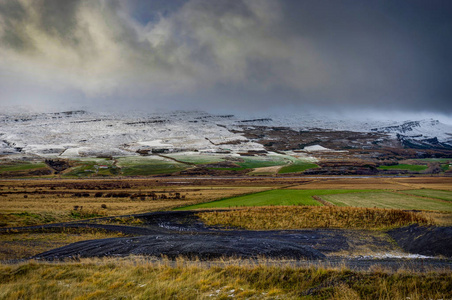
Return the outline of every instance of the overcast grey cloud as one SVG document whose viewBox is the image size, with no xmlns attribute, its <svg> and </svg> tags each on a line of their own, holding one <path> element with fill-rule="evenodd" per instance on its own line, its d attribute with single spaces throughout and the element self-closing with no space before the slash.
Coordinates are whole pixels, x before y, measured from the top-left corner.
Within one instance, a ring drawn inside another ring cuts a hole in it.
<svg viewBox="0 0 452 300">
<path fill-rule="evenodd" d="M 133 1 L 73 0 L 8 0 L 0 2 L 0 104 L 29 104 L 41 107 L 73 107 L 80 105 L 108 108 L 152 109 L 158 107 L 172 109 L 245 110 L 302 110 L 307 108 L 320 110 L 359 109 L 398 110 L 452 114 L 452 3 L 446 0 L 412 1 L 365 1 L 351 0 L 335 1 L 217 0 Z"/>
</svg>

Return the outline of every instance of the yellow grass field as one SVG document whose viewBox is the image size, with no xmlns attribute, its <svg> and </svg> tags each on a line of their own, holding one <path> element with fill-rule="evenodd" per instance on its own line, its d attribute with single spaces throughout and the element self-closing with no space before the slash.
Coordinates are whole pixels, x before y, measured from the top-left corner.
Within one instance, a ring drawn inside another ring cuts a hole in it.
<svg viewBox="0 0 452 300">
<path fill-rule="evenodd" d="M 434 272 L 420 273 L 414 270 L 400 268 L 396 273 L 380 268 L 374 268 L 372 272 L 352 271 L 344 267 L 298 267 L 276 262 L 274 267 L 266 262 L 222 261 L 206 264 L 181 260 L 174 262 L 154 261 L 137 257 L 125 259 L 83 259 L 79 262 L 53 263 L 44 263 L 30 262 L 13 265 L 0 265 L 0 294 L 2 299 L 144 299 L 420 299 L 450 299 L 452 295 L 450 272 L 437 270 Z"/>
<path fill-rule="evenodd" d="M 260 230 L 316 228 L 340 228 L 363 229 L 387 229 L 387 228 L 404 226 L 416 223 L 422 225 L 428 225 L 434 222 L 421 214 L 399 210 L 372 209 L 348 207 L 336 207 L 292 206 L 290 207 L 278 206 L 272 207 L 260 207 L 244 208 L 224 211 L 202 212 L 197 215 L 208 225 L 219 225 L 254 230 Z"/>
<path fill-rule="evenodd" d="M 113 185 L 101 181 L 97 182 L 90 180 L 81 181 L 55 180 L 48 181 L 42 180 L 32 181 L 6 181 L 0 182 L 0 226 L 5 227 L 20 226 L 69 221 L 81 218 L 100 216 L 112 216 L 157 211 L 204 202 L 271 189 L 270 187 L 248 186 L 200 186 L 168 185 L 164 183 L 160 185 L 151 184 L 147 185 L 145 181 L 128 182 L 121 187 L 116 180 Z M 150 194 L 155 194 L 155 200 Z"/>
</svg>

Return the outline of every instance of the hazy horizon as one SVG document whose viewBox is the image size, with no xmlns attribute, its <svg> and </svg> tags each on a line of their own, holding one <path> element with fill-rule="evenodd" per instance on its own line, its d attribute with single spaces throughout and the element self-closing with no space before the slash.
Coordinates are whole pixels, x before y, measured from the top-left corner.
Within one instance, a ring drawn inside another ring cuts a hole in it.
<svg viewBox="0 0 452 300">
<path fill-rule="evenodd" d="M 105 1 L 12 0 L 0 3 L 0 108 L 19 106 L 42 111 L 54 111 L 84 108 L 97 112 L 200 110 L 216 113 L 253 114 L 258 115 L 272 114 L 311 113 L 350 118 L 408 119 L 433 117 L 452 124 L 452 69 L 450 32 L 452 27 L 452 2 L 440 0 L 424 1 L 359 1 L 351 0 L 337 1 L 205 0 Z"/>
</svg>

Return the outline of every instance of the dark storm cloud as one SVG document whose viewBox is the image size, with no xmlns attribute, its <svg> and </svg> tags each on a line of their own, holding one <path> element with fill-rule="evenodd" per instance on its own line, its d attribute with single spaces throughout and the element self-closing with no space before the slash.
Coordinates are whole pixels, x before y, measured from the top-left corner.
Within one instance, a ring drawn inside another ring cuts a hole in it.
<svg viewBox="0 0 452 300">
<path fill-rule="evenodd" d="M 80 99 L 93 102 L 99 107 L 127 102 L 128 106 L 143 107 L 194 108 L 248 110 L 272 108 L 292 110 L 313 107 L 334 110 L 341 108 L 426 111 L 452 113 L 452 59 L 452 2 L 443 0 L 417 1 L 366 1 L 348 0 L 338 1 L 208 0 L 140 1 L 36 0 L 12 0 L 0 2 L 0 77 L 0 102 L 8 104 L 14 101 L 49 104 L 64 101 L 73 103 Z"/>
<path fill-rule="evenodd" d="M 378 103 L 390 107 L 440 110 L 452 108 L 450 76 L 452 66 L 449 53 L 452 49 L 452 21 L 452 4 L 446 1 L 316 1 L 291 3 L 286 6 L 288 28 L 313 41 L 324 60 L 331 66 L 330 71 L 331 79 L 323 86 L 323 90 L 312 97 L 330 99 L 337 97 L 339 104 L 366 105 Z"/>
</svg>

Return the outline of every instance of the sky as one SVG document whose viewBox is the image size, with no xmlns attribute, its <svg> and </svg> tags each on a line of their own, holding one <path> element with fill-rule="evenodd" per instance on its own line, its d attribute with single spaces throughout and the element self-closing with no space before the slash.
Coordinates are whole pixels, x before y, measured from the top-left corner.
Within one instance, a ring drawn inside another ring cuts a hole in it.
<svg viewBox="0 0 452 300">
<path fill-rule="evenodd" d="M 142 111 L 198 109 L 215 112 L 264 113 L 269 112 L 328 112 L 358 114 L 373 113 L 383 115 L 403 113 L 441 114 L 452 119 L 452 1 L 447 0 L 155 0 L 2 0 L 0 4 L 0 107 L 21 106 L 49 110 L 85 107 L 100 111 L 138 110 Z"/>
</svg>

